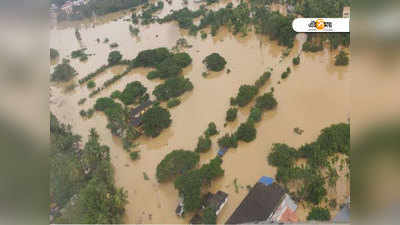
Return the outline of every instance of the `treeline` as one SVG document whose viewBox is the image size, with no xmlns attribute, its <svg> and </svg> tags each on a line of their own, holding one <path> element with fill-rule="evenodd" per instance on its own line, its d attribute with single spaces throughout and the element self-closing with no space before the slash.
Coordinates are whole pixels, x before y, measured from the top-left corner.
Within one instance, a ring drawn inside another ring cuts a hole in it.
<svg viewBox="0 0 400 225">
<path fill-rule="evenodd" d="M 114 183 L 113 170 L 110 160 L 109 147 L 99 143 L 99 136 L 95 130 L 91 128 L 88 140 L 82 150 L 80 147 L 81 137 L 72 133 L 69 125 L 61 124 L 52 113 L 50 119 L 50 203 L 51 203 L 50 212 L 51 223 L 78 224 L 96 224 L 123 223 L 122 218 L 125 212 L 124 206 L 127 202 L 127 192 L 121 188 L 117 188 Z"/>
<path fill-rule="evenodd" d="M 128 65 L 127 69 L 120 74 L 115 75 L 110 79 L 105 81 L 103 85 L 90 93 L 88 97 L 92 97 L 105 88 L 111 85 L 126 75 L 135 68 L 142 67 L 146 67 L 155 68 L 156 70 L 149 72 L 147 76 L 148 79 L 156 79 L 154 78 L 167 79 L 165 83 L 158 85 L 152 93 L 161 101 L 166 101 L 174 97 L 178 97 L 186 91 L 189 91 L 193 89 L 193 85 L 189 80 L 178 76 L 182 73 L 182 69 L 186 67 L 192 63 L 192 59 L 188 53 L 172 53 L 166 48 L 157 48 L 155 49 L 144 50 L 138 53 L 137 57 L 131 60 L 122 60 L 122 57 L 119 52 L 113 57 L 111 52 L 108 59 L 109 63 L 99 68 L 99 69 L 83 78 L 79 82 L 81 84 L 91 79 L 112 66 L 117 64 Z"/>
<path fill-rule="evenodd" d="M 202 7 L 198 10 L 194 11 L 184 8 L 173 12 L 165 17 L 157 20 L 159 23 L 163 23 L 173 21 L 177 21 L 180 28 L 189 30 L 189 34 L 193 35 L 197 35 L 198 31 L 211 26 L 211 33 L 214 37 L 216 35 L 220 27 L 225 26 L 234 34 L 241 33 L 244 37 L 250 29 L 253 24 L 255 27 L 257 32 L 262 34 L 269 35 L 272 40 L 277 40 L 280 45 L 291 47 L 293 46 L 294 37 L 296 33 L 291 28 L 291 24 L 294 17 L 291 16 L 287 17 L 275 12 L 271 12 L 264 4 L 251 6 L 250 8 L 248 2 L 241 2 L 237 7 L 233 7 L 233 3 L 228 3 L 225 7 L 215 11 Z M 202 16 L 199 26 L 197 26 L 193 23 L 193 19 Z"/>
<path fill-rule="evenodd" d="M 269 164 L 277 168 L 276 180 L 286 187 L 291 184 L 295 183 L 300 185 L 296 191 L 290 195 L 297 201 L 305 201 L 318 206 L 327 196 L 326 184 L 333 187 L 336 185 L 336 182 L 339 177 L 336 168 L 337 161 L 340 154 L 347 156 L 346 164 L 350 168 L 350 162 L 349 158 L 350 152 L 350 125 L 345 123 L 339 123 L 323 129 L 316 141 L 302 145 L 300 148 L 296 149 L 285 144 L 277 143 L 272 146 L 272 151 L 267 158 Z M 307 163 L 303 166 L 299 166 L 295 163 L 300 159 L 305 159 Z M 335 208 L 337 204 L 332 204 Z M 314 214 L 311 218 L 315 218 Z"/>
<path fill-rule="evenodd" d="M 179 150 L 175 150 L 166 155 L 164 159 L 158 164 L 156 174 L 158 182 L 166 182 L 176 178 L 174 183 L 176 189 L 178 189 L 179 193 L 183 198 L 183 203 L 185 212 L 192 212 L 201 209 L 201 189 L 206 185 L 210 185 L 212 180 L 220 176 L 224 175 L 224 171 L 221 166 L 222 162 L 221 158 L 217 157 L 211 160 L 208 164 L 203 164 L 200 168 L 196 169 L 194 168 L 198 165 L 199 159 L 199 154 L 193 151 Z"/>
<path fill-rule="evenodd" d="M 73 7 L 74 13 L 68 16 L 65 12 L 60 12 L 58 15 L 58 21 L 69 19 L 74 20 L 78 20 L 86 18 L 91 18 L 95 14 L 99 16 L 115 12 L 126 9 L 134 8 L 144 4 L 148 4 L 148 0 L 90 0 L 87 4 Z M 58 2 L 62 2 L 64 0 L 53 0 Z"/>
</svg>

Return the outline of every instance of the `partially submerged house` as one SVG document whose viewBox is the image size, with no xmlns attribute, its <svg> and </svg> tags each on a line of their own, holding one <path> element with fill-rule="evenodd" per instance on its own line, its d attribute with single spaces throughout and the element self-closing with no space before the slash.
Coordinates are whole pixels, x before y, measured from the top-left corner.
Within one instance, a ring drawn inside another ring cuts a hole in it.
<svg viewBox="0 0 400 225">
<path fill-rule="evenodd" d="M 216 215 L 218 215 L 221 211 L 222 209 L 225 205 L 228 199 L 228 194 L 222 191 L 217 191 L 217 193 L 216 194 L 208 193 L 205 198 L 204 200 L 203 208 L 211 207 L 215 209 L 216 211 Z"/>
<path fill-rule="evenodd" d="M 226 224 L 261 223 L 259 222 L 274 223 L 279 223 L 298 222 L 298 219 L 295 213 L 297 206 L 295 203 L 279 184 L 274 182 L 273 178 L 266 177 L 262 177 L 250 191 L 226 222 Z"/>
<path fill-rule="evenodd" d="M 150 107 L 153 103 L 153 102 L 149 100 L 145 102 L 144 102 L 135 108 L 134 108 L 130 111 L 129 116 L 130 124 L 136 129 L 140 128 L 142 124 L 142 116 L 146 109 Z"/>
</svg>

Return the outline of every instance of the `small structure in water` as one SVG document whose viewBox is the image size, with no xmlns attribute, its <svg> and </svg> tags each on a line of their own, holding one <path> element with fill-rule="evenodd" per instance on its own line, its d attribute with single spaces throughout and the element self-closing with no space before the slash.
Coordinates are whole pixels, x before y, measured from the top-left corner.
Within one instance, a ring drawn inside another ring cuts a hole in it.
<svg viewBox="0 0 400 225">
<path fill-rule="evenodd" d="M 176 209 L 176 211 L 175 211 L 178 216 L 183 216 L 184 210 L 184 208 L 183 199 L 180 199 L 180 201 Z"/>
<path fill-rule="evenodd" d="M 227 152 L 228 148 L 226 147 L 221 147 L 218 152 L 218 156 L 221 157 Z"/>
<path fill-rule="evenodd" d="M 152 105 L 153 103 L 153 102 L 149 100 L 142 103 L 137 107 L 132 109 L 129 114 L 130 125 L 131 125 L 136 129 L 140 128 L 142 124 L 142 116 L 146 109 Z"/>
<path fill-rule="evenodd" d="M 216 194 L 208 193 L 206 195 L 204 199 L 205 200 L 204 202 L 203 209 L 209 207 L 211 207 L 215 209 L 216 211 L 216 215 L 218 215 L 221 211 L 225 205 L 228 199 L 228 194 L 222 191 L 217 191 Z"/>
</svg>

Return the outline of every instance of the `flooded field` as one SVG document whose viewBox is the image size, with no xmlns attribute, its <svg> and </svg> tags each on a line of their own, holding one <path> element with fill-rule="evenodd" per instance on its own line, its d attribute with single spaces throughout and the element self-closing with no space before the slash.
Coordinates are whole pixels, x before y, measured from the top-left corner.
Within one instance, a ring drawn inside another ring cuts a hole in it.
<svg viewBox="0 0 400 225">
<path fill-rule="evenodd" d="M 171 127 L 163 131 L 159 137 L 153 139 L 144 137 L 138 139 L 140 154 L 140 160 L 132 161 L 122 147 L 121 140 L 113 136 L 106 127 L 107 121 L 103 113 L 96 112 L 92 118 L 87 120 L 81 118 L 78 111 L 92 107 L 98 97 L 108 96 L 115 90 L 122 90 L 127 83 L 137 80 L 147 87 L 149 94 L 160 81 L 147 80 L 146 75 L 151 69 L 138 68 L 92 98 L 88 98 L 89 92 L 85 84 L 68 93 L 64 91 L 66 85 L 50 84 L 50 109 L 61 121 L 72 125 L 73 131 L 81 135 L 85 142 L 90 128 L 96 128 L 103 144 L 110 146 L 117 185 L 127 190 L 129 202 L 126 207 L 125 223 L 187 223 L 191 217 L 189 213 L 183 219 L 175 215 L 175 209 L 178 203 L 178 193 L 172 183 L 159 184 L 155 177 L 156 167 L 166 154 L 175 149 L 193 150 L 197 143 L 197 139 L 211 121 L 215 122 L 221 135 L 234 131 L 241 122 L 245 121 L 254 102 L 239 110 L 238 119 L 224 128 L 226 111 L 229 107 L 229 98 L 236 95 L 241 84 L 253 84 L 268 68 L 273 68 L 271 80 L 262 88 L 259 94 L 267 93 L 273 86 L 278 105 L 276 110 L 264 114 L 262 121 L 257 126 L 257 139 L 250 143 L 240 142 L 238 149 L 232 149 L 224 156 L 222 166 L 225 170 L 225 175 L 213 182 L 208 191 L 222 190 L 229 194 L 229 201 L 218 217 L 218 223 L 224 223 L 232 213 L 247 193 L 246 185 L 254 185 L 261 176 L 274 176 L 275 169 L 268 165 L 266 158 L 273 143 L 284 142 L 294 147 L 315 140 L 321 129 L 335 123 L 348 121 L 350 107 L 349 92 L 350 79 L 347 74 L 347 68 L 334 67 L 333 62 L 336 52 L 325 50 L 319 53 L 302 53 L 300 66 L 292 67 L 292 59 L 299 53 L 301 44 L 305 40 L 304 35 L 299 34 L 290 55 L 281 61 L 281 56 L 284 49 L 265 37 L 256 35 L 252 31 L 245 37 L 234 36 L 225 29 L 220 29 L 216 37 L 209 36 L 204 41 L 199 37 L 187 36 L 185 31 L 181 31 L 175 23 L 142 25 L 138 37 L 132 37 L 128 28 L 130 22 L 123 19 L 129 18 L 129 14 L 119 13 L 98 19 L 94 22 L 86 21 L 80 25 L 81 41 L 76 40 L 74 30 L 78 23 L 63 24 L 51 30 L 50 47 L 57 49 L 60 53 L 59 63 L 63 57 L 68 57 L 72 51 L 85 47 L 88 53 L 93 53 L 86 62 L 81 62 L 77 59 L 71 59 L 71 64 L 79 73 L 74 82 L 92 72 L 107 62 L 108 54 L 111 50 L 109 44 L 115 42 L 119 44 L 117 48 L 126 60 L 133 58 L 142 50 L 160 47 L 172 48 L 180 37 L 185 37 L 193 47 L 185 50 L 193 59 L 192 65 L 184 69 L 183 75 L 191 80 L 194 86 L 193 91 L 183 95 L 181 105 L 170 110 L 173 121 Z M 224 71 L 217 73 L 211 73 L 206 79 L 201 75 L 206 69 L 202 62 L 205 57 L 214 52 L 221 54 L 227 61 L 226 67 L 232 71 L 228 74 Z M 114 66 L 93 79 L 99 87 L 104 81 L 123 71 L 124 66 Z M 201 155 L 201 163 L 207 162 L 216 155 L 218 148 L 216 141 L 219 137 L 213 137 L 213 146 L 209 152 Z M 171 5 L 166 4 L 161 14 L 166 15 L 170 9 L 183 7 L 177 0 Z M 282 81 L 280 75 L 289 65 L 293 70 L 288 79 Z M 292 132 L 296 126 L 304 130 L 302 136 Z M 86 97 L 87 101 L 81 107 L 77 104 L 80 99 Z M 236 178 L 239 185 L 237 193 L 233 182 Z M 151 180 L 144 180 L 144 173 L 148 175 Z M 199 7 L 194 3 L 189 3 L 191 8 Z M 106 37 L 110 40 L 108 44 L 102 43 Z M 347 186 L 343 193 L 350 193 Z M 56 62 L 52 62 L 52 70 Z"/>
</svg>

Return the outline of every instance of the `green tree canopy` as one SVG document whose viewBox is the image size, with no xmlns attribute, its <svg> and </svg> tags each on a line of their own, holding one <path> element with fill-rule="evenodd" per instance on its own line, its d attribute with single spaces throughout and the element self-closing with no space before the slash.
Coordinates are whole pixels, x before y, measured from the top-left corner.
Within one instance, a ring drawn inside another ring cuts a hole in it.
<svg viewBox="0 0 400 225">
<path fill-rule="evenodd" d="M 184 93 L 184 92 L 189 91 L 193 89 L 193 86 L 189 79 L 179 76 L 180 77 L 175 77 L 167 79 L 164 84 L 157 85 L 153 91 L 153 95 L 155 95 L 158 101 L 166 101 L 170 99 L 171 98 L 178 97 Z"/>
<path fill-rule="evenodd" d="M 313 207 L 311 211 L 308 215 L 307 218 L 308 221 L 329 221 L 331 218 L 329 210 L 325 208 L 315 207 Z"/>
<path fill-rule="evenodd" d="M 156 174 L 157 179 L 159 182 L 163 182 L 167 181 L 173 177 L 177 175 L 183 174 L 188 171 L 194 168 L 198 163 L 200 158 L 197 153 L 190 151 L 186 151 L 181 149 L 179 150 L 175 150 L 165 156 L 163 160 L 158 164 Z"/>
<path fill-rule="evenodd" d="M 231 104 L 233 103 L 234 105 L 236 104 L 240 106 L 241 107 L 246 106 L 254 97 L 257 94 L 258 90 L 255 86 L 249 85 L 241 85 L 239 89 L 239 93 L 238 94 Z"/>
<path fill-rule="evenodd" d="M 253 141 L 256 137 L 257 132 L 255 128 L 254 127 L 253 123 L 245 122 L 247 123 L 242 123 L 239 127 L 237 131 L 237 136 L 238 140 L 242 140 L 246 142 L 250 142 Z"/>
<path fill-rule="evenodd" d="M 147 88 L 142 85 L 141 82 L 137 81 L 135 81 L 127 84 L 125 88 L 122 92 L 119 98 L 125 105 L 138 104 L 141 97 L 146 93 L 147 89 Z"/>
<path fill-rule="evenodd" d="M 116 50 L 111 52 L 110 51 L 108 58 L 108 64 L 110 65 L 114 65 L 118 63 L 122 58 L 122 56 L 120 52 Z"/>
<path fill-rule="evenodd" d="M 205 63 L 207 67 L 207 69 L 214 71 L 220 71 L 224 69 L 226 64 L 227 63 L 225 59 L 217 53 L 213 53 L 209 55 L 203 60 L 203 63 Z"/>
<path fill-rule="evenodd" d="M 142 118 L 144 134 L 147 136 L 152 137 L 156 137 L 161 133 L 163 129 L 165 129 L 169 127 L 172 121 L 170 117 L 171 117 L 169 111 L 157 105 L 154 105 L 144 113 Z"/>
<path fill-rule="evenodd" d="M 268 92 L 270 93 L 265 93 L 265 94 L 256 98 L 256 107 L 260 109 L 266 110 L 270 110 L 275 108 L 277 105 L 278 104 L 275 98 L 274 97 L 272 92 Z"/>
<path fill-rule="evenodd" d="M 65 59 L 64 58 L 62 63 L 57 65 L 54 69 L 54 71 L 51 75 L 51 81 L 62 82 L 66 82 L 70 80 L 75 76 L 77 75 L 77 73 L 73 67 L 69 64 L 69 60 Z"/>
</svg>

